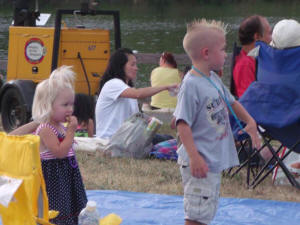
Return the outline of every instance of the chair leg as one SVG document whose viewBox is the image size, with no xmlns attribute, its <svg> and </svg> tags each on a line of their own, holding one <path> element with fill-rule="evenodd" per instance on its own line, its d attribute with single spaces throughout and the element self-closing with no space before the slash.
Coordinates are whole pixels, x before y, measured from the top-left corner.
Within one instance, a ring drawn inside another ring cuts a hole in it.
<svg viewBox="0 0 300 225">
<path fill-rule="evenodd" d="M 249 189 L 251 177 L 255 177 L 257 173 L 257 167 L 255 171 L 253 169 L 253 159 L 259 152 L 262 149 L 267 145 L 265 143 L 259 150 L 255 149 L 252 148 L 252 143 L 250 139 L 247 140 L 241 143 L 240 149 L 238 150 L 238 154 L 241 154 L 241 151 L 245 151 L 247 155 L 245 160 L 238 166 L 234 172 L 233 173 L 233 168 L 230 169 L 227 174 L 231 175 L 230 176 L 230 178 L 232 178 L 241 171 L 241 169 L 247 166 L 246 179 L 247 186 Z M 247 148 L 252 149 L 253 149 L 253 152 L 244 150 Z"/>
<path fill-rule="evenodd" d="M 285 158 L 289 155 L 293 148 L 289 149 L 289 151 L 281 158 L 279 158 L 277 154 L 281 150 L 283 146 L 282 145 L 275 151 L 273 147 L 271 145 L 269 141 L 266 141 L 267 145 L 273 156 L 266 164 L 261 170 L 254 180 L 250 185 L 250 187 L 254 189 L 254 188 L 262 182 L 275 168 L 278 164 L 280 166 L 288 179 L 292 186 L 294 186 L 299 189 L 300 189 L 300 184 L 296 181 L 294 177 L 287 168 L 283 162 L 284 158 Z M 263 175 L 265 176 L 260 177 L 264 171 L 270 164 L 271 162 L 274 158 L 276 159 L 276 163 L 273 167 L 268 169 L 268 171 Z"/>
<path fill-rule="evenodd" d="M 277 174 L 279 166 L 277 165 L 276 164 L 275 169 L 272 176 L 272 184 L 274 184 Z M 280 155 L 281 160 L 285 154 L 287 147 L 284 147 Z"/>
<path fill-rule="evenodd" d="M 300 185 L 292 174 L 285 165 L 283 161 L 298 144 L 300 144 L 300 140 L 293 146 L 282 157 L 277 154 L 282 150 L 283 146 L 282 143 L 276 150 L 271 146 L 272 137 L 268 136 L 261 132 L 264 143 L 260 149 L 253 149 L 253 151 L 246 151 L 246 159 L 240 165 L 236 167 L 236 169 L 232 168 L 226 173 L 232 178 L 241 171 L 241 169 L 247 166 L 246 182 L 248 188 L 254 188 L 258 185 L 274 170 L 276 166 L 280 166 L 291 184 L 293 186 L 300 189 Z M 257 155 L 263 148 L 267 147 L 273 156 L 266 162 L 262 168 L 258 164 L 254 171 L 253 159 Z M 250 138 L 241 142 L 240 148 L 238 152 L 240 154 L 244 149 L 248 148 L 252 149 L 252 143 Z M 274 160 L 276 162 L 274 166 L 273 164 Z"/>
<path fill-rule="evenodd" d="M 245 160 L 238 166 L 236 167 L 238 167 L 231 175 L 231 173 L 233 170 L 233 168 L 230 168 L 227 173 L 229 176 L 230 174 L 230 178 L 232 178 L 237 174 L 239 173 L 241 169 L 247 165 L 248 165 L 249 160 L 247 159 L 249 159 L 249 155 L 248 155 L 246 160 Z M 241 153 L 242 155 L 244 150 L 245 152 L 245 146 L 247 145 L 248 141 L 246 140 L 245 142 L 241 142 L 240 145 L 239 149 L 237 150 L 238 154 L 239 158 Z M 250 144 L 251 146 L 251 143 Z"/>
<path fill-rule="evenodd" d="M 236 169 L 233 173 L 233 169 L 234 167 L 229 169 L 227 172 L 227 173 L 230 177 L 231 178 L 232 178 L 246 165 L 248 161 L 246 159 L 239 167 L 238 165 L 238 169 Z M 240 142 L 240 145 L 238 149 L 237 150 L 239 158 L 241 153 L 242 154 L 243 149 L 244 150 L 246 143 L 247 142 L 243 143 L 245 142 Z"/>
<path fill-rule="evenodd" d="M 272 160 L 275 158 L 274 153 L 277 157 L 277 154 L 281 149 L 283 147 L 282 145 L 278 148 L 276 152 L 274 150 L 272 146 L 270 144 L 270 140 L 266 141 L 266 144 L 269 149 L 272 153 L 273 157 L 267 161 L 267 162 L 254 178 L 251 184 L 250 185 L 251 188 L 254 188 L 260 183 L 272 172 L 275 167 L 269 168 L 266 174 L 262 177 L 261 177 L 262 175 L 265 171 L 270 165 Z"/>
</svg>

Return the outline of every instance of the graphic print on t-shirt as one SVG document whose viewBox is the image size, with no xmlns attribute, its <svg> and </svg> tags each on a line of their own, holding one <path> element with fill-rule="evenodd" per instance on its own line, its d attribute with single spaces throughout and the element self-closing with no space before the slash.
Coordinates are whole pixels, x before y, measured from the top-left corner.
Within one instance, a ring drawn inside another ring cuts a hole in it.
<svg viewBox="0 0 300 225">
<path fill-rule="evenodd" d="M 228 117 L 227 111 L 221 96 L 217 97 L 219 98 L 208 98 L 207 103 L 206 101 L 207 118 L 208 122 L 216 129 L 216 133 L 219 134 L 216 139 L 218 140 L 222 140 L 223 138 L 227 136 L 228 128 L 227 115 Z"/>
</svg>

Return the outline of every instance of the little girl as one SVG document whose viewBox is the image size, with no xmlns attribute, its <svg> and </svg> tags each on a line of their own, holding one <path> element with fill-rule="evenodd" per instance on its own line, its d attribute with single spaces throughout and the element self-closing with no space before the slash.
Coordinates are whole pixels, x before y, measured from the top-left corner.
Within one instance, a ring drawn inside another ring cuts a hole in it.
<svg viewBox="0 0 300 225">
<path fill-rule="evenodd" d="M 80 137 L 93 137 L 94 133 L 94 124 L 93 120 L 94 114 L 94 110 L 95 106 L 93 100 L 91 96 L 84 94 L 80 93 L 75 95 L 75 99 L 74 110 L 73 115 L 77 117 L 78 123 L 77 129 L 75 135 L 75 136 Z"/>
<path fill-rule="evenodd" d="M 78 224 L 78 216 L 81 210 L 86 206 L 87 198 L 73 148 L 74 136 L 77 126 L 77 120 L 75 116 L 72 116 L 75 95 L 73 85 L 75 75 L 70 66 L 62 66 L 51 73 L 50 78 L 39 83 L 36 89 L 33 102 L 32 115 L 34 121 L 40 124 L 35 133 L 40 136 L 40 154 L 42 166 L 49 202 L 49 209 L 59 211 L 59 215 L 50 222 L 56 224 L 69 224 L 71 225 Z M 62 124 L 67 122 L 66 128 Z"/>
</svg>

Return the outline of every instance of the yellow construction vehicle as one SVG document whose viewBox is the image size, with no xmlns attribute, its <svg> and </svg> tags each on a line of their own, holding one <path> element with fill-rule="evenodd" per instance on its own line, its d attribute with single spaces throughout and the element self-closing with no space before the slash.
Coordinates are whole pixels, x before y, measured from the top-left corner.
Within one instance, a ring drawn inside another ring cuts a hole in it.
<svg viewBox="0 0 300 225">
<path fill-rule="evenodd" d="M 6 81 L 0 91 L 0 104 L 2 123 L 4 130 L 8 132 L 29 121 L 31 117 L 31 108 L 36 85 L 41 81 L 49 77 L 51 71 L 62 65 L 72 65 L 77 75 L 75 86 L 76 93 L 85 93 L 91 95 L 95 95 L 98 89 L 99 81 L 104 72 L 110 56 L 110 37 L 109 30 L 99 29 L 87 29 L 82 26 L 78 27 L 62 27 L 62 17 L 67 14 L 76 16 L 93 15 L 109 15 L 113 16 L 114 22 L 114 36 L 116 49 L 121 47 L 119 11 L 93 10 L 89 9 L 87 1 L 82 1 L 80 10 L 70 9 L 65 10 L 61 9 L 57 10 L 55 20 L 55 27 L 38 27 L 34 25 L 40 14 L 36 11 L 30 10 L 28 0 L 18 0 L 15 6 L 14 19 L 14 25 L 10 26 L 9 31 L 8 64 Z"/>
</svg>

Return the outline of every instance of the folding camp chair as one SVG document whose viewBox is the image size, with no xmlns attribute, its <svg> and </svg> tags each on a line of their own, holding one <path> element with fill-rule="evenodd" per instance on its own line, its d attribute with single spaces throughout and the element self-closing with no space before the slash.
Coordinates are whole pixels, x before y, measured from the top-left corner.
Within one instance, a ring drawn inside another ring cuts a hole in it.
<svg viewBox="0 0 300 225">
<path fill-rule="evenodd" d="M 247 184 L 249 185 L 250 180 L 250 176 L 255 176 L 258 170 L 259 164 L 260 159 L 258 155 L 254 155 L 253 157 L 249 157 L 253 154 L 253 150 L 251 144 L 251 140 L 247 137 L 249 136 L 243 136 L 235 135 L 236 145 L 239 159 L 242 166 L 238 168 L 232 168 L 227 171 L 227 175 L 234 177 L 243 167 L 247 166 Z M 232 53 L 231 69 L 230 90 L 231 94 L 237 99 L 235 84 L 233 76 L 234 67 L 236 62 L 236 57 L 240 54 L 241 50 L 241 46 L 238 46 L 236 42 L 234 42 Z M 235 122 L 233 117 L 231 117 L 231 122 Z"/>
<path fill-rule="evenodd" d="M 253 180 L 248 182 L 249 187 L 254 188 L 270 174 L 277 165 L 282 168 L 290 183 L 295 187 L 300 188 L 300 184 L 295 179 L 292 174 L 285 165 L 282 160 L 288 156 L 292 151 L 300 153 L 300 89 L 298 86 L 300 82 L 300 47 L 296 47 L 282 50 L 276 49 L 262 42 L 256 42 L 259 47 L 259 53 L 257 59 L 257 81 L 253 82 L 244 94 L 239 100 L 240 102 L 256 121 L 259 126 L 259 131 L 262 137 L 264 143 L 261 149 L 255 149 L 248 159 L 251 160 L 253 156 L 257 155 L 262 148 L 267 147 L 272 154 L 272 158 L 265 163 L 265 164 L 253 178 Z M 289 149 L 281 159 L 278 154 L 283 148 L 284 145 Z M 249 161 L 240 165 L 239 169 L 248 164 L 249 166 Z M 238 132 L 237 126 L 233 126 L 234 133 Z M 279 146 L 274 144 L 274 140 L 280 142 Z"/>
<path fill-rule="evenodd" d="M 34 135 L 16 136 L 10 136 L 0 131 L 0 178 L 8 177 L 13 179 L 17 179 L 23 181 L 17 189 L 7 207 L 0 204 L 0 214 L 2 218 L 2 225 L 13 225 L 20 224 L 24 225 L 43 224 L 51 224 L 49 221 L 48 200 L 41 166 L 39 151 L 39 137 Z M 3 188 L 5 184 L 0 182 L 0 188 Z"/>
</svg>

